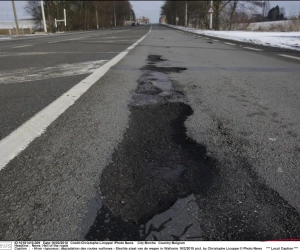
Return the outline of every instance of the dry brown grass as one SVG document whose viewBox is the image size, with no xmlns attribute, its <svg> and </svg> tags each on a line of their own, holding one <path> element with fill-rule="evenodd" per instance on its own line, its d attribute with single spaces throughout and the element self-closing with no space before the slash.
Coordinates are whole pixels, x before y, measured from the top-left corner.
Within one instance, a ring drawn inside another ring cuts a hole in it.
<svg viewBox="0 0 300 250">
<path fill-rule="evenodd" d="M 251 28 L 251 25 L 250 27 L 252 31 L 261 31 L 270 32 L 285 32 L 300 31 L 300 20 L 294 19 L 292 20 L 287 20 L 283 22 L 275 22 L 268 25 L 262 25 L 264 24 L 259 25 L 259 23 L 257 28 Z"/>
<path fill-rule="evenodd" d="M 15 35 L 17 34 L 16 29 L 0 29 L 0 35 Z M 34 34 L 34 31 L 28 28 L 24 28 L 26 29 L 18 29 L 18 33 L 19 35 L 28 34 Z"/>
<path fill-rule="evenodd" d="M 9 30 L 7 29 L 0 29 L 0 35 L 9 35 Z"/>
</svg>

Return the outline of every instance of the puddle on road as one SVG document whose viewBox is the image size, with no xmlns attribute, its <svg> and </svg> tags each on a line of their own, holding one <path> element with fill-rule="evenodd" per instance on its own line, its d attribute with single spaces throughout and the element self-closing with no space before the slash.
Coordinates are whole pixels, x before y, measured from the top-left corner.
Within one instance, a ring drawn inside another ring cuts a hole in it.
<svg viewBox="0 0 300 250">
<path fill-rule="evenodd" d="M 215 162 L 206 156 L 206 149 L 187 136 L 184 122 L 193 112 L 190 106 L 186 104 L 184 94 L 175 90 L 174 85 L 165 73 L 180 72 L 186 68 L 158 67 L 149 64 L 142 68 L 144 74 L 138 81 L 138 86 L 130 104 L 131 114 L 129 127 L 125 133 L 122 141 L 113 155 L 112 162 L 103 170 L 100 181 L 101 199 L 91 199 L 88 211 L 96 207 L 94 203 L 98 201 L 98 212 L 93 224 L 85 236 L 85 240 L 202 240 L 202 234 L 199 222 L 197 217 L 199 209 L 194 194 L 201 194 L 205 196 L 207 190 L 213 183 L 213 178 L 216 174 Z M 159 56 L 151 55 L 148 59 L 148 63 L 167 61 Z M 83 221 L 87 221 L 91 225 L 91 219 L 95 214 L 95 208 L 93 212 L 87 213 Z M 86 225 L 84 230 L 82 226 L 83 233 L 87 231 Z"/>
</svg>

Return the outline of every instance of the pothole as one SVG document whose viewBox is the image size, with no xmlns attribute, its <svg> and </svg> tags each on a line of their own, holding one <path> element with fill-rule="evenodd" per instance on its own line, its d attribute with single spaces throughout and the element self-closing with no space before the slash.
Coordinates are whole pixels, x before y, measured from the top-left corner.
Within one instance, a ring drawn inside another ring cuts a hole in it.
<svg viewBox="0 0 300 250">
<path fill-rule="evenodd" d="M 213 176 L 217 175 L 214 161 L 206 156 L 206 150 L 186 135 L 185 121 L 193 112 L 191 108 L 185 101 L 183 93 L 176 90 L 173 83 L 165 73 L 180 72 L 187 68 L 173 67 L 160 67 L 154 66 L 156 70 L 150 70 L 153 66 L 148 64 L 143 68 L 143 75 L 138 81 L 138 86 L 130 104 L 131 113 L 129 127 L 124 134 L 124 138 L 113 155 L 112 161 L 101 173 L 100 188 L 102 197 L 101 202 L 101 208 L 98 212 L 94 225 L 90 229 L 85 238 L 89 240 L 170 240 L 202 239 L 200 226 L 196 219 L 199 209 L 196 203 L 194 194 L 206 195 L 207 188 L 213 184 Z M 150 63 L 156 61 L 163 61 L 159 55 L 151 55 L 147 58 Z"/>
<path fill-rule="evenodd" d="M 168 74 L 169 73 L 180 73 L 185 70 L 187 70 L 187 68 L 183 67 L 158 67 L 154 65 L 146 65 L 140 69 L 145 70 L 147 70 L 155 72 L 160 72 Z"/>
<path fill-rule="evenodd" d="M 100 185 L 103 206 L 98 212 L 96 220 L 86 237 L 87 240 L 138 240 L 153 239 L 158 236 L 154 233 L 161 227 L 159 231 L 162 236 L 161 240 L 194 237 L 201 238 L 200 226 L 195 226 L 195 214 L 187 221 L 181 221 L 181 226 L 176 229 L 182 233 L 173 236 L 168 234 L 164 225 L 176 221 L 176 214 L 168 212 L 179 200 L 194 194 L 206 196 L 206 191 L 214 182 L 213 176 L 217 175 L 214 161 L 206 157 L 206 149 L 186 136 L 184 121 L 194 112 L 186 103 L 167 103 L 160 105 L 150 105 L 131 107 L 131 117 L 129 127 L 124 135 L 124 138 L 113 155 L 112 162 L 103 171 L 101 176 Z M 164 220 L 156 223 L 149 232 L 151 220 L 164 213 Z M 193 226 L 193 233 L 189 230 Z"/>
<path fill-rule="evenodd" d="M 138 87 L 133 96 L 131 101 L 130 106 L 139 106 L 148 105 L 152 104 L 161 105 L 167 102 L 186 102 L 185 98 L 183 93 L 175 89 L 173 82 L 168 76 L 168 75 L 162 72 L 153 71 L 147 70 L 143 70 L 143 73 L 141 77 L 138 81 Z"/>
<path fill-rule="evenodd" d="M 153 86 L 153 81 L 155 81 L 156 80 L 141 79 L 137 82 L 139 82 L 137 90 L 135 92 L 139 94 L 157 95 L 158 94 L 162 92 L 162 90 L 160 88 Z"/>
<path fill-rule="evenodd" d="M 149 55 L 147 60 L 149 61 L 147 62 L 151 62 L 148 64 L 152 63 L 150 64 L 164 61 L 168 61 L 166 59 L 162 59 L 162 56 L 160 55 Z"/>
</svg>

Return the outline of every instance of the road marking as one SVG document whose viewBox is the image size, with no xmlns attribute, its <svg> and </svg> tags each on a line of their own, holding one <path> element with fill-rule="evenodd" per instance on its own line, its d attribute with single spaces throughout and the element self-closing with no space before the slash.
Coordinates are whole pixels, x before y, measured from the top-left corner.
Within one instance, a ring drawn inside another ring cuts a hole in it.
<svg viewBox="0 0 300 250">
<path fill-rule="evenodd" d="M 99 68 L 95 70 L 95 71 L 57 99 L 30 119 L 6 137 L 0 141 L 0 170 L 8 164 L 13 159 L 23 151 L 33 140 L 41 135 L 46 131 L 47 127 L 69 108 L 82 95 L 101 78 L 108 72 L 110 68 L 117 64 L 120 61 L 134 48 L 142 41 L 143 41 L 152 30 L 152 25 L 149 32 L 132 45 Z"/>
<path fill-rule="evenodd" d="M 263 51 L 263 50 L 249 47 L 243 47 L 243 48 L 256 51 Z"/>
<path fill-rule="evenodd" d="M 236 45 L 236 44 L 224 42 L 224 44 L 231 45 Z"/>
<path fill-rule="evenodd" d="M 294 59 L 300 60 L 300 57 L 291 56 L 289 55 L 279 54 L 277 55 L 281 56 Z"/>
<path fill-rule="evenodd" d="M 212 41 L 219 42 L 219 40 L 218 40 L 214 40 Z"/>
<path fill-rule="evenodd" d="M 12 47 L 13 48 L 20 48 L 32 46 L 33 45 L 24 45 L 20 46 Z"/>
<path fill-rule="evenodd" d="M 120 51 L 118 52 L 9 52 L 11 53 L 4 52 L 0 52 L 0 57 L 4 57 L 19 56 L 28 56 L 41 55 L 58 54 L 116 54 L 120 53 Z"/>
<path fill-rule="evenodd" d="M 206 38 L 204 39 L 209 40 L 211 38 Z"/>
<path fill-rule="evenodd" d="M 107 60 L 99 60 L 97 61 L 92 61 L 82 62 L 70 64 L 62 64 L 44 68 L 38 67 L 25 68 L 13 70 L 13 71 L 9 70 L 5 70 L 1 72 L 0 84 L 7 84 L 21 82 L 36 81 L 40 80 L 56 78 L 61 77 L 66 77 L 75 75 L 90 74 L 95 71 L 99 67 L 107 62 Z"/>
</svg>

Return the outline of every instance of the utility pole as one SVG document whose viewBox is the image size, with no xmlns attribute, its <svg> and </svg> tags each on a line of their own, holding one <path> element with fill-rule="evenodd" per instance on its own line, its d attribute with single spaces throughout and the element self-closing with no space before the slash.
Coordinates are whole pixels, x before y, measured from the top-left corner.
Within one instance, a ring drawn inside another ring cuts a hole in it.
<svg viewBox="0 0 300 250">
<path fill-rule="evenodd" d="M 185 27 L 189 26 L 188 25 L 187 18 L 187 0 L 186 0 L 185 9 Z"/>
<path fill-rule="evenodd" d="M 44 27 L 44 32 L 47 33 L 47 29 L 45 17 L 44 6 L 44 2 L 41 0 L 41 7 L 43 19 Z"/>
<path fill-rule="evenodd" d="M 213 19 L 212 21 L 213 17 L 213 13 L 210 13 L 210 30 L 212 30 L 212 23 Z M 211 0 L 211 8 L 213 5 L 213 0 Z"/>
<path fill-rule="evenodd" d="M 16 11 L 15 6 L 14 0 L 12 0 L 12 3 L 14 15 L 16 26 L 16 32 L 18 36 L 18 34 L 19 27 L 18 23 Z"/>
<path fill-rule="evenodd" d="M 64 7 L 64 20 L 65 28 L 67 24 L 66 21 L 66 9 Z"/>
<path fill-rule="evenodd" d="M 97 2 L 96 4 L 96 19 L 97 25 L 97 29 L 99 29 L 98 18 L 97 6 Z"/>
<path fill-rule="evenodd" d="M 116 28 L 116 18 L 115 5 L 115 0 L 114 3 L 114 24 Z"/>
</svg>

